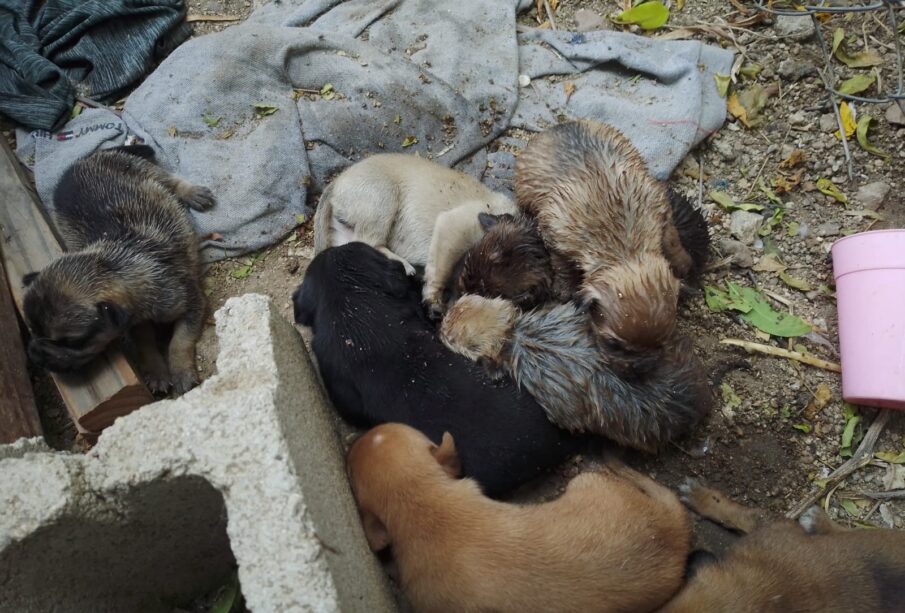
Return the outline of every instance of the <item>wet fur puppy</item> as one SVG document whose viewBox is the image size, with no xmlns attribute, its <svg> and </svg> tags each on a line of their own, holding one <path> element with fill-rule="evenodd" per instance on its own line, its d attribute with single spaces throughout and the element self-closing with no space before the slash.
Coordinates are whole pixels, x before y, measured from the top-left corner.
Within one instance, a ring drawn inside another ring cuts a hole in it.
<svg viewBox="0 0 905 613">
<path fill-rule="evenodd" d="M 488 499 L 472 479 L 459 479 L 459 462 L 453 437 L 446 433 L 438 446 L 413 429 L 399 424 L 387 424 L 369 431 L 353 445 L 348 457 L 348 471 L 369 545 L 378 552 L 390 545 L 399 570 L 400 585 L 415 611 L 424 612 L 628 612 L 640 613 L 656 609 L 680 587 L 690 542 L 690 520 L 674 494 L 647 477 L 622 466 L 612 465 L 574 477 L 558 500 L 532 505 L 507 504 Z"/>
<path fill-rule="evenodd" d="M 747 534 L 721 559 L 698 567 L 685 587 L 662 611 L 672 613 L 707 611 L 717 613 L 802 613 L 863 611 L 880 612 L 905 612 L 902 589 L 905 584 L 905 532 L 898 530 L 851 530 L 835 525 L 819 507 L 813 507 L 796 522 L 786 519 L 771 521 L 760 511 L 744 507 L 693 481 L 689 481 L 683 488 L 683 499 L 694 511 L 727 527 Z"/>
<path fill-rule="evenodd" d="M 680 278 L 687 276 L 693 267 L 692 258 L 682 245 L 671 217 L 669 197 L 665 185 L 650 175 L 642 158 L 627 139 L 614 128 L 587 121 L 560 124 L 536 136 L 517 159 L 515 178 L 516 198 L 518 206 L 537 219 L 538 227 L 548 249 L 574 263 L 584 274 L 581 295 L 591 312 L 596 332 L 604 342 L 630 353 L 640 353 L 661 347 L 674 332 Z"/>
<path fill-rule="evenodd" d="M 420 283 L 407 275 L 399 261 L 391 260 L 366 244 L 356 242 L 324 250 L 309 265 L 302 284 L 293 296 L 296 323 L 312 328 L 314 335 L 312 345 L 327 392 L 340 414 L 356 425 L 368 427 L 385 422 L 401 422 L 419 429 L 436 442 L 448 431 L 457 439 L 465 474 L 476 479 L 489 495 L 499 495 L 529 480 L 581 449 L 581 440 L 554 426 L 531 396 L 508 380 L 492 381 L 479 366 L 445 348 L 436 337 L 436 328 L 426 315 L 420 301 Z"/>
<path fill-rule="evenodd" d="M 181 394 L 196 385 L 195 346 L 203 325 L 204 298 L 199 283 L 198 240 L 185 206 L 201 211 L 209 209 L 215 202 L 208 188 L 194 186 L 154 165 L 152 148 L 141 145 L 101 150 L 78 161 L 64 174 L 54 194 L 55 222 L 68 251 L 41 271 L 26 275 L 25 318 L 32 334 L 27 353 L 33 362 L 54 372 L 73 372 L 86 366 L 112 342 L 134 327 L 143 371 L 153 392 L 163 392 L 170 388 Z M 158 352 L 153 327 L 154 323 L 171 323 L 175 325 L 166 358 Z"/>
<path fill-rule="evenodd" d="M 460 295 L 469 294 L 509 299 L 521 308 L 531 308 L 551 301 L 564 302 L 571 300 L 581 286 L 582 274 L 562 258 L 553 258 L 547 250 L 538 230 L 536 220 L 524 214 L 511 214 L 496 215 L 481 213 L 478 218 L 485 233 L 481 240 L 466 253 L 453 271 L 447 303 L 452 304 Z M 682 245 L 692 258 L 693 265 L 684 281 L 695 283 L 709 258 L 710 240 L 707 224 L 702 213 L 685 198 L 668 187 L 672 216 Z"/>
<path fill-rule="evenodd" d="M 410 275 L 415 274 L 415 266 L 425 266 L 423 297 L 426 305 L 439 312 L 444 291 L 456 262 L 483 235 L 476 216 L 481 212 L 498 214 L 515 211 L 515 206 L 507 196 L 492 191 L 470 176 L 415 156 L 398 154 L 377 154 L 360 161 L 344 171 L 330 184 L 321 197 L 315 215 L 315 255 L 329 247 L 356 241 L 367 243 L 388 257 L 400 261 Z"/>
<path fill-rule="evenodd" d="M 711 409 L 712 395 L 701 364 L 687 344 L 671 346 L 644 376 L 627 380 L 614 373 L 591 333 L 589 317 L 573 304 L 550 305 L 522 313 L 509 301 L 465 294 L 450 308 L 442 321 L 440 337 L 451 350 L 483 364 L 492 372 L 506 372 L 544 407 L 551 421 L 572 431 L 603 435 L 624 446 L 652 452 L 688 433 Z"/>
</svg>

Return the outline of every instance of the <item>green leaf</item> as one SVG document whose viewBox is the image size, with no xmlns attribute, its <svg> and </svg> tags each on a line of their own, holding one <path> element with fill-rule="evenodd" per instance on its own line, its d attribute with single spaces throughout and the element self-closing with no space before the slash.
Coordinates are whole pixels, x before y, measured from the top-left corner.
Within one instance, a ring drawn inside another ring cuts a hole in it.
<svg viewBox="0 0 905 613">
<path fill-rule="evenodd" d="M 707 196 L 722 208 L 727 211 L 741 210 L 744 211 L 753 211 L 758 212 L 763 210 L 765 206 L 752 203 L 735 203 L 733 199 L 727 194 L 721 191 L 711 191 Z"/>
<path fill-rule="evenodd" d="M 73 119 L 79 116 L 82 112 L 84 108 L 81 103 L 76 103 L 73 107 L 70 114 L 70 119 Z"/>
<path fill-rule="evenodd" d="M 849 515 L 853 517 L 857 517 L 860 515 L 860 511 L 856 504 L 852 500 L 848 499 L 840 499 L 840 505 Z"/>
<path fill-rule="evenodd" d="M 419 142 L 417 138 L 413 136 L 409 136 L 404 139 L 402 143 L 402 147 L 405 148 L 409 147 Z"/>
<path fill-rule="evenodd" d="M 624 12 L 613 18 L 614 22 L 621 25 L 637 25 L 644 30 L 654 30 L 665 25 L 669 18 L 669 10 L 665 5 L 658 1 L 650 1 L 638 5 Z"/>
<path fill-rule="evenodd" d="M 800 230 L 800 224 L 796 221 L 790 221 L 786 226 L 787 235 L 790 237 L 796 237 Z"/>
<path fill-rule="evenodd" d="M 714 78 L 716 85 L 717 90 L 721 98 L 726 98 L 731 80 L 730 76 L 718 74 L 714 74 Z"/>
<path fill-rule="evenodd" d="M 746 312 L 750 311 L 751 307 L 740 300 L 737 295 L 733 296 L 727 292 L 712 286 L 704 286 L 705 296 L 705 301 L 711 311 L 718 312 L 729 310 L 733 310 L 741 312 Z"/>
<path fill-rule="evenodd" d="M 777 208 L 773 213 L 758 230 L 758 234 L 763 237 L 771 234 L 773 229 L 782 222 L 785 212 L 784 208 Z"/>
<path fill-rule="evenodd" d="M 784 207 L 785 206 L 781 199 L 779 199 L 771 189 L 764 184 L 763 178 L 758 178 L 758 187 L 763 194 L 772 202 L 780 207 Z"/>
<path fill-rule="evenodd" d="M 741 400 L 728 383 L 725 382 L 721 384 L 721 393 L 723 402 L 725 407 L 731 409 L 738 408 L 741 404 Z"/>
<path fill-rule="evenodd" d="M 203 115 L 202 118 L 206 125 L 212 128 L 217 127 L 222 118 L 217 116 L 216 118 L 205 115 Z"/>
<path fill-rule="evenodd" d="M 231 613 L 240 598 L 240 590 L 237 572 L 234 572 L 228 582 L 219 588 L 216 597 L 210 607 L 209 613 Z"/>
<path fill-rule="evenodd" d="M 870 153 L 881 157 L 888 158 L 891 156 L 868 142 L 868 138 L 867 136 L 870 124 L 875 119 L 868 115 L 863 115 L 857 120 L 856 133 L 856 138 L 861 148 Z"/>
<path fill-rule="evenodd" d="M 296 214 L 295 219 L 297 224 L 302 225 L 300 224 L 304 224 L 306 220 L 306 216 L 303 214 Z"/>
<path fill-rule="evenodd" d="M 254 104 L 253 107 L 255 110 L 255 117 L 260 118 L 275 114 L 279 109 L 276 107 L 263 104 Z"/>
<path fill-rule="evenodd" d="M 245 265 L 230 272 L 230 276 L 231 276 L 235 279 L 243 279 L 247 278 L 250 274 L 252 270 L 252 265 Z"/>
<path fill-rule="evenodd" d="M 875 453 L 875 457 L 880 460 L 890 463 L 895 464 L 905 464 L 905 450 L 897 454 L 894 452 L 879 452 Z"/>
<path fill-rule="evenodd" d="M 863 92 L 872 86 L 876 79 L 874 75 L 864 74 L 860 74 L 846 80 L 839 86 L 838 91 L 843 94 L 854 95 Z"/>
<path fill-rule="evenodd" d="M 854 412 L 848 412 L 846 425 L 842 435 L 840 455 L 842 457 L 851 457 L 853 453 L 852 449 L 853 441 L 855 434 L 855 429 L 861 420 L 861 416 L 853 413 Z"/>
<path fill-rule="evenodd" d="M 746 78 L 751 80 L 756 79 L 759 74 L 763 69 L 761 65 L 754 63 L 750 63 L 742 66 L 739 70 L 739 74 Z"/>
<path fill-rule="evenodd" d="M 806 334 L 813 329 L 806 324 L 798 317 L 787 313 L 781 313 L 773 310 L 765 298 L 758 292 L 751 288 L 737 286 L 731 282 L 727 284 L 731 292 L 733 287 L 738 288 L 742 301 L 751 308 L 748 312 L 743 312 L 739 317 L 758 329 L 771 335 L 782 337 L 794 337 Z"/>
<path fill-rule="evenodd" d="M 335 90 L 331 83 L 327 83 L 321 88 L 320 93 L 322 95 L 326 94 Z"/>
<path fill-rule="evenodd" d="M 883 65 L 883 58 L 875 51 L 869 49 L 851 55 L 846 49 L 843 44 L 835 51 L 835 57 L 841 62 L 852 68 L 865 68 Z"/>
<path fill-rule="evenodd" d="M 816 183 L 818 190 L 825 195 L 832 197 L 843 204 L 847 204 L 847 197 L 841 192 L 838 189 L 829 179 L 823 178 L 819 178 Z"/>
<path fill-rule="evenodd" d="M 799 424 L 794 424 L 792 427 L 797 430 L 801 431 L 805 433 L 810 433 L 811 429 L 810 425 L 806 423 L 803 423 Z"/>
<path fill-rule="evenodd" d="M 837 27 L 834 32 L 831 50 L 831 54 L 835 54 L 844 39 L 845 36 L 843 28 Z"/>
<path fill-rule="evenodd" d="M 801 291 L 806 292 L 812 291 L 813 288 L 805 281 L 788 275 L 784 272 L 779 272 L 778 275 L 781 280 L 788 286 Z"/>
</svg>

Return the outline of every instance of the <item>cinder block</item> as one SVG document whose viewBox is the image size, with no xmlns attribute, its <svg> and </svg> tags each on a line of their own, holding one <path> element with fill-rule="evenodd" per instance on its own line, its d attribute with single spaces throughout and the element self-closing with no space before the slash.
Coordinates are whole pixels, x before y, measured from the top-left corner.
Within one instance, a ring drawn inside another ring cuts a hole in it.
<svg viewBox="0 0 905 613">
<path fill-rule="evenodd" d="M 95 448 L 87 456 L 52 452 L 30 441 L 0 448 L 0 492 L 0 611 L 167 611 L 219 585 L 236 561 L 245 600 L 252 611 L 392 611 L 396 607 L 382 570 L 366 545 L 346 478 L 341 450 L 327 402 L 297 330 L 278 315 L 267 297 L 252 294 L 229 300 L 215 315 L 219 345 L 218 373 L 181 398 L 154 403 L 120 420 L 104 432 Z"/>
</svg>

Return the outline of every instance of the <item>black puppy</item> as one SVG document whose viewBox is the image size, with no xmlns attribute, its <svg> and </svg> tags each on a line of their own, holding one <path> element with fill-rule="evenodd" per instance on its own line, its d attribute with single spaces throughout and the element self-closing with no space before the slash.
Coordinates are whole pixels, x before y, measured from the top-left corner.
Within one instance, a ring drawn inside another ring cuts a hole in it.
<svg viewBox="0 0 905 613">
<path fill-rule="evenodd" d="M 303 282 L 293 296 L 296 323 L 313 328 L 313 348 L 329 396 L 342 416 L 355 424 L 368 427 L 387 422 L 400 422 L 417 428 L 438 444 L 446 430 L 454 436 L 465 475 L 476 479 L 488 495 L 499 495 L 524 483 L 581 449 L 581 440 L 551 424 L 540 405 L 508 379 L 498 383 L 490 379 L 480 366 L 448 350 L 436 337 L 435 328 L 422 309 L 420 282 L 407 275 L 401 263 L 390 260 L 365 243 L 351 243 L 323 251 L 311 262 Z"/>
</svg>

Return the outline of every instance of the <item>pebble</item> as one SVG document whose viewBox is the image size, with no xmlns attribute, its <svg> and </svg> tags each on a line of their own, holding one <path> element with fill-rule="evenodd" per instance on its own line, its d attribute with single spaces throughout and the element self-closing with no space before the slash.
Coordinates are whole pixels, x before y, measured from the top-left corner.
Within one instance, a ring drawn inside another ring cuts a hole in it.
<svg viewBox="0 0 905 613">
<path fill-rule="evenodd" d="M 783 160 L 784 160 L 790 157 L 796 148 L 794 145 L 788 144 L 787 143 L 782 145 L 780 150 L 780 154 Z"/>
<path fill-rule="evenodd" d="M 528 75 L 522 74 L 518 76 L 518 83 L 520 87 L 526 87 L 531 84 L 531 79 Z"/>
<path fill-rule="evenodd" d="M 725 161 L 733 161 L 737 156 L 737 150 L 732 144 L 725 140 L 714 140 L 713 147 Z"/>
<path fill-rule="evenodd" d="M 892 103 L 887 109 L 885 115 L 886 119 L 890 124 L 897 125 L 905 125 L 905 114 L 896 103 Z M 905 105 L 904 101 L 902 105 Z"/>
<path fill-rule="evenodd" d="M 745 244 L 739 241 L 727 238 L 719 239 L 718 246 L 719 251 L 725 256 L 729 257 L 732 264 L 741 268 L 751 268 L 753 265 L 753 258 L 750 248 Z"/>
<path fill-rule="evenodd" d="M 827 113 L 822 115 L 819 120 L 819 127 L 822 132 L 829 132 L 837 128 L 837 123 L 836 118 L 834 113 Z"/>
<path fill-rule="evenodd" d="M 590 10 L 582 8 L 577 10 L 574 14 L 574 20 L 576 24 L 575 30 L 579 32 L 585 32 L 595 30 L 605 29 L 605 21 L 600 15 Z"/>
<path fill-rule="evenodd" d="M 788 119 L 790 124 L 799 126 L 803 125 L 807 123 L 807 117 L 804 111 L 799 110 L 789 115 Z"/>
<path fill-rule="evenodd" d="M 791 16 L 781 15 L 776 17 L 773 27 L 777 35 L 782 38 L 788 38 L 795 41 L 804 41 L 811 37 L 815 32 L 815 27 L 813 22 L 809 16 Z"/>
<path fill-rule="evenodd" d="M 826 236 L 835 236 L 839 234 L 841 230 L 841 224 L 838 222 L 834 222 L 826 222 L 817 226 L 815 229 L 815 233 L 819 236 L 825 237 Z"/>
<path fill-rule="evenodd" d="M 814 65 L 803 62 L 796 61 L 792 59 L 786 59 L 779 64 L 777 71 L 780 76 L 791 82 L 796 82 L 808 76 L 812 76 L 817 74 L 817 69 Z"/>
<path fill-rule="evenodd" d="M 730 217 L 730 233 L 745 244 L 750 244 L 754 242 L 758 230 L 761 226 L 763 222 L 763 217 L 756 213 L 745 211 L 733 211 Z"/>
<path fill-rule="evenodd" d="M 890 190 L 890 185 L 882 181 L 877 181 L 861 186 L 856 193 L 856 199 L 865 209 L 876 210 L 881 207 Z"/>
</svg>

